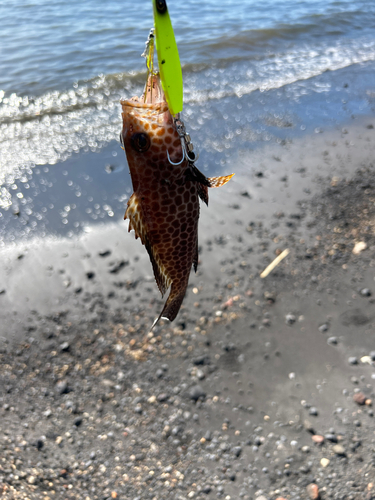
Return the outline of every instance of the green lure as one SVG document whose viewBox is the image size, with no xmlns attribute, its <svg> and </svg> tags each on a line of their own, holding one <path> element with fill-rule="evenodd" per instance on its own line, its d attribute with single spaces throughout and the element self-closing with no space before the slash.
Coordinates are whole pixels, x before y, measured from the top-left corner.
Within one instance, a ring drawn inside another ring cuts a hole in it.
<svg viewBox="0 0 375 500">
<path fill-rule="evenodd" d="M 155 32 L 156 46 L 160 77 L 165 97 L 171 113 L 174 116 L 182 111 L 183 107 L 183 86 L 182 71 L 176 42 L 173 29 L 168 11 L 167 5 L 165 0 L 153 0 L 153 5 Z"/>
</svg>

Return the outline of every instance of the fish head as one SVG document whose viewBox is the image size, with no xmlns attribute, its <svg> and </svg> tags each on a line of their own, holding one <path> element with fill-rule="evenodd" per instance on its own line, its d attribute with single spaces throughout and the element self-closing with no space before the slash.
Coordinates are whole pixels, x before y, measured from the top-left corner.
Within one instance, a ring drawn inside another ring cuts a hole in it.
<svg viewBox="0 0 375 500">
<path fill-rule="evenodd" d="M 137 179 L 152 166 L 162 171 L 172 166 L 168 159 L 168 155 L 173 162 L 178 162 L 182 157 L 182 151 L 181 140 L 172 116 L 170 112 L 162 89 L 159 75 L 151 74 L 148 78 L 144 95 L 121 101 L 122 109 L 123 127 L 120 138 L 125 150 L 135 190 L 137 189 Z"/>
</svg>

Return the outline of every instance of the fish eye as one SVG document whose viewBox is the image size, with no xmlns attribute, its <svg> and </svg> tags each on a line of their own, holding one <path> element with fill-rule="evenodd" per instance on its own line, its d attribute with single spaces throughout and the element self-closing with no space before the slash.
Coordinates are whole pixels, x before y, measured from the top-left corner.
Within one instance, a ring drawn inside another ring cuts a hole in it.
<svg viewBox="0 0 375 500">
<path fill-rule="evenodd" d="M 131 145 L 133 149 L 137 151 L 142 153 L 147 151 L 150 147 L 151 143 L 149 136 L 145 133 L 136 133 L 131 136 Z"/>
</svg>

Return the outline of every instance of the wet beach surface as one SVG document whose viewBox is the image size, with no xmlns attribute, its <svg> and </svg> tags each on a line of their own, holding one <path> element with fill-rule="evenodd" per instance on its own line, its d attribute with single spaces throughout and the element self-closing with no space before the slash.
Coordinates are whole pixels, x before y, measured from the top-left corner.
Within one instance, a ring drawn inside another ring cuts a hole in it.
<svg viewBox="0 0 375 500">
<path fill-rule="evenodd" d="M 162 305 L 146 253 L 123 221 L 94 227 L 74 238 L 44 238 L 1 248 L 0 286 L 0 319 L 2 325 L 0 343 L 0 494 L 3 498 L 162 499 L 269 499 L 284 498 L 371 499 L 375 497 L 374 343 L 375 179 L 373 164 L 375 149 L 375 121 L 364 116 L 335 129 L 324 130 L 250 152 L 243 150 L 227 172 L 240 171 L 226 187 L 210 191 L 210 205 L 201 209 L 200 232 L 200 261 L 197 274 L 191 275 L 188 293 L 176 321 L 149 330 Z M 263 280 L 259 273 L 286 247 L 291 253 Z"/>
</svg>

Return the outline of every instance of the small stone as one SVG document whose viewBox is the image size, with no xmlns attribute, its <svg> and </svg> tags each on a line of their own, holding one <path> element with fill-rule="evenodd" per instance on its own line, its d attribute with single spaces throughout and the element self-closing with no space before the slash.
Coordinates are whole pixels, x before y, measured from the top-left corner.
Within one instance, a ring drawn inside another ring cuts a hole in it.
<svg viewBox="0 0 375 500">
<path fill-rule="evenodd" d="M 78 427 L 82 424 L 83 420 L 84 419 L 80 416 L 75 418 L 73 424 L 74 422 L 74 426 Z"/>
<path fill-rule="evenodd" d="M 356 365 L 358 364 L 358 360 L 357 357 L 353 356 L 352 356 L 348 358 L 348 363 L 352 365 Z"/>
<path fill-rule="evenodd" d="M 309 410 L 309 415 L 314 416 L 318 416 L 318 411 L 316 407 L 311 407 Z"/>
<path fill-rule="evenodd" d="M 276 295 L 274 293 L 270 292 L 264 292 L 264 296 L 265 300 L 266 300 L 270 303 L 275 303 L 276 299 Z"/>
<path fill-rule="evenodd" d="M 169 395 L 166 393 L 162 393 L 157 396 L 158 403 L 159 402 L 164 402 L 168 400 L 169 399 Z"/>
<path fill-rule="evenodd" d="M 360 292 L 362 296 L 368 297 L 372 295 L 372 293 L 370 289 L 368 288 L 363 288 Z"/>
<path fill-rule="evenodd" d="M 210 493 L 212 489 L 211 486 L 207 485 L 203 486 L 202 490 L 201 490 L 204 494 L 208 494 Z"/>
<path fill-rule="evenodd" d="M 242 452 L 242 448 L 239 446 L 237 446 L 232 449 L 234 450 L 232 450 L 235 457 L 239 457 L 240 456 Z"/>
<path fill-rule="evenodd" d="M 103 250 L 98 252 L 100 253 L 98 253 L 100 257 L 106 257 L 110 255 L 111 255 L 111 250 L 107 249 L 109 250 Z"/>
<path fill-rule="evenodd" d="M 286 325 L 287 324 L 291 325 L 294 324 L 296 320 L 296 316 L 290 313 L 285 316 Z"/>
<path fill-rule="evenodd" d="M 31 475 L 31 477 L 30 475 L 27 479 L 27 482 L 30 484 L 35 484 L 36 480 L 36 477 Z"/>
<path fill-rule="evenodd" d="M 302 445 L 301 451 L 304 453 L 309 453 L 311 449 L 308 445 L 304 445 L 303 447 Z"/>
<path fill-rule="evenodd" d="M 208 430 L 205 434 L 204 437 L 205 441 L 209 441 L 209 443 L 212 439 L 212 435 L 211 431 Z"/>
<path fill-rule="evenodd" d="M 336 345 L 338 344 L 338 340 L 337 337 L 336 337 L 332 336 L 334 337 L 329 337 L 327 340 L 327 344 L 330 345 Z"/>
<path fill-rule="evenodd" d="M 67 342 L 63 342 L 60 346 L 60 350 L 63 352 L 65 352 L 69 351 L 70 347 L 70 344 L 66 341 Z"/>
<path fill-rule="evenodd" d="M 66 381 L 61 380 L 56 383 L 56 389 L 59 394 L 64 395 L 62 394 L 67 394 L 69 391 L 68 385 Z"/>
<path fill-rule="evenodd" d="M 339 444 L 335 444 L 332 449 L 334 453 L 335 453 L 340 456 L 345 456 L 346 454 L 345 448 L 341 445 Z"/>
<path fill-rule="evenodd" d="M 370 365 L 372 364 L 372 360 L 370 356 L 362 356 L 360 359 L 361 363 L 366 364 L 370 364 Z"/>
<path fill-rule="evenodd" d="M 371 356 L 372 361 L 375 361 L 375 351 L 371 351 L 370 354 L 370 358 Z"/>
<path fill-rule="evenodd" d="M 209 356 L 205 355 L 203 355 L 198 357 L 194 359 L 193 358 L 193 363 L 195 366 L 204 365 L 210 364 L 210 360 Z"/>
<path fill-rule="evenodd" d="M 324 436 L 320 435 L 314 435 L 313 434 L 312 439 L 315 444 L 322 445 L 324 442 Z"/>
<path fill-rule="evenodd" d="M 325 438 L 325 439 L 331 442 L 336 443 L 338 442 L 338 439 L 336 435 L 332 433 L 328 433 L 324 436 Z"/>
<path fill-rule="evenodd" d="M 319 326 L 318 330 L 322 333 L 325 333 L 327 330 L 328 332 L 329 326 L 328 324 L 321 324 L 323 325 Z"/>
<path fill-rule="evenodd" d="M 320 461 L 320 464 L 323 465 L 321 466 L 325 468 L 329 465 L 330 461 L 330 460 L 326 458 L 322 458 Z"/>
<path fill-rule="evenodd" d="M 309 420 L 305 419 L 303 424 L 305 429 L 312 434 L 315 434 L 314 427 L 313 429 L 313 425 Z"/>
<path fill-rule="evenodd" d="M 352 251 L 353 254 L 358 255 L 364 250 L 367 249 L 367 244 L 364 242 L 356 242 Z"/>
<path fill-rule="evenodd" d="M 366 403 L 366 399 L 367 399 L 365 395 L 361 392 L 358 392 L 353 395 L 353 401 L 359 405 L 363 405 Z"/>
<path fill-rule="evenodd" d="M 189 396 L 192 400 L 197 401 L 200 399 L 204 399 L 206 396 L 206 394 L 202 387 L 200 385 L 196 385 L 192 387 L 191 388 L 189 392 Z"/>
<path fill-rule="evenodd" d="M 319 489 L 317 485 L 314 483 L 310 483 L 307 487 L 307 493 L 310 499 L 313 500 L 318 500 L 320 497 Z"/>
<path fill-rule="evenodd" d="M 44 444 L 44 440 L 42 438 L 38 438 L 33 444 L 39 451 L 43 448 Z"/>
</svg>

